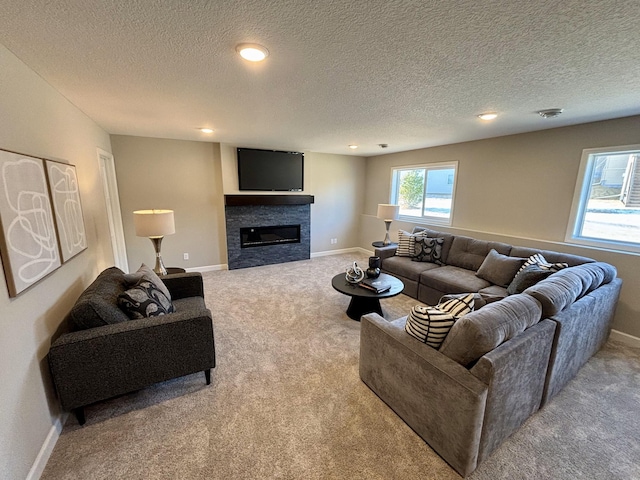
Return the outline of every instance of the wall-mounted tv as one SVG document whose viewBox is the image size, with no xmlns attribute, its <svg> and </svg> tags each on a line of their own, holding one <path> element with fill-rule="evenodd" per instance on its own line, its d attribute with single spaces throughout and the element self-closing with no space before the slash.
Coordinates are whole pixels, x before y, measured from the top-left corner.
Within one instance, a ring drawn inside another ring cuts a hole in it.
<svg viewBox="0 0 640 480">
<path fill-rule="evenodd" d="M 240 191 L 302 191 L 304 187 L 303 183 L 304 169 L 304 153 L 295 152 L 242 148 L 238 148 L 237 152 L 239 187 Z"/>
</svg>

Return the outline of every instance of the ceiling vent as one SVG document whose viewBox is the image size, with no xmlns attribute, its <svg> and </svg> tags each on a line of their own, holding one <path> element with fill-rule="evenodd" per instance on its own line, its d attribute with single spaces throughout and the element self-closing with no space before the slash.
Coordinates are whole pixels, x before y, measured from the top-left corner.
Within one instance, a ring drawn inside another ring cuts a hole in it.
<svg viewBox="0 0 640 480">
<path fill-rule="evenodd" d="M 541 117 L 546 118 L 555 118 L 559 116 L 559 115 L 563 113 L 563 109 L 559 108 L 555 108 L 551 109 L 541 110 L 537 112 Z"/>
</svg>

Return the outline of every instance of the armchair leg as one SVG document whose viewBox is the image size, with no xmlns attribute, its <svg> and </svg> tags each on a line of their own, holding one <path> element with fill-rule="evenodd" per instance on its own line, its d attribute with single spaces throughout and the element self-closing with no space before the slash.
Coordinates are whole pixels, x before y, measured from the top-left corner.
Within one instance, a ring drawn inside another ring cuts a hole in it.
<svg viewBox="0 0 640 480">
<path fill-rule="evenodd" d="M 73 411 L 80 425 L 84 425 L 86 422 L 85 414 L 84 411 L 84 407 L 80 407 L 73 410 Z"/>
<path fill-rule="evenodd" d="M 212 370 L 208 369 L 204 371 L 205 376 L 206 380 L 206 384 L 209 385 L 211 381 L 211 371 Z"/>
</svg>

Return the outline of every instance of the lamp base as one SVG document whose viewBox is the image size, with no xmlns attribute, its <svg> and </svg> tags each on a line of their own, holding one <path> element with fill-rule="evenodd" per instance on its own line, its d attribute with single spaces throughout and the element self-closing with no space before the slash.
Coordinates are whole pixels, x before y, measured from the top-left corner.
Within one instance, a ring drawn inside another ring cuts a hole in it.
<svg viewBox="0 0 640 480">
<path fill-rule="evenodd" d="M 152 242 L 153 243 L 156 255 L 156 260 L 154 269 L 153 269 L 156 274 L 160 276 L 167 275 L 167 271 L 164 265 L 161 255 L 161 244 L 163 239 L 163 235 L 159 237 L 149 237 Z"/>
<path fill-rule="evenodd" d="M 390 239 L 389 231 L 390 225 L 392 221 L 390 220 L 384 220 L 386 228 L 386 232 L 385 237 L 383 241 L 383 245 L 386 246 L 390 245 L 392 243 Z"/>
</svg>

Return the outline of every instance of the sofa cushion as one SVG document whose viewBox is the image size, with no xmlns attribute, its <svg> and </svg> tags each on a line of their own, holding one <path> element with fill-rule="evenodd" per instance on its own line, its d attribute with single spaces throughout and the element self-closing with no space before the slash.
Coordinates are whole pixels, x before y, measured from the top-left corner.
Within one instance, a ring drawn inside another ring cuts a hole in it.
<svg viewBox="0 0 640 480">
<path fill-rule="evenodd" d="M 420 274 L 420 283 L 421 283 L 444 293 L 461 293 L 476 292 L 491 285 L 489 282 L 476 276 L 474 271 L 449 265 L 445 265 L 438 268 L 424 271 Z"/>
<path fill-rule="evenodd" d="M 492 248 L 503 255 L 509 255 L 511 249 L 510 245 L 498 242 L 491 242 L 463 236 L 455 236 L 446 261 L 447 265 L 451 265 L 470 270 L 477 271 Z"/>
<path fill-rule="evenodd" d="M 129 274 L 125 274 L 125 278 L 129 285 L 130 286 L 136 286 L 142 279 L 153 283 L 156 288 L 163 292 L 163 293 L 171 302 L 171 296 L 167 287 L 157 274 L 149 267 L 146 264 L 142 263 L 140 267 L 136 272 Z"/>
<path fill-rule="evenodd" d="M 440 266 L 434 263 L 422 262 L 412 262 L 410 258 L 394 256 L 396 257 L 391 257 L 384 260 L 382 266 L 383 271 L 394 275 L 403 277 L 417 282 L 419 280 L 420 274 L 426 270 L 441 268 Z"/>
<path fill-rule="evenodd" d="M 413 307 L 407 319 L 405 326 L 406 332 L 422 342 L 434 348 L 439 348 L 452 326 L 458 318 L 472 311 L 474 307 L 474 294 L 472 293 L 459 298 L 451 298 L 434 307 L 418 305 Z"/>
<path fill-rule="evenodd" d="M 146 280 L 141 280 L 137 285 L 119 295 L 118 300 L 119 307 L 132 319 L 139 319 L 163 315 L 174 312 L 174 308 L 171 302 L 162 291 L 157 288 L 154 283 Z"/>
<path fill-rule="evenodd" d="M 466 315 L 456 321 L 444 341 L 439 351 L 448 357 L 466 367 L 497 347 L 540 321 L 542 313 L 541 305 L 537 300 L 528 295 L 521 294 L 510 296 L 498 302 L 494 302 L 486 305 L 482 308 Z"/>
<path fill-rule="evenodd" d="M 411 233 L 421 233 L 429 238 L 442 238 L 444 241 L 442 248 L 442 252 L 441 261 L 445 264 L 447 264 L 447 260 L 450 249 L 454 239 L 454 235 L 447 233 L 429 229 L 428 228 L 416 226 Z"/>
<path fill-rule="evenodd" d="M 487 298 L 487 303 L 490 303 L 489 298 L 491 298 L 491 301 L 496 301 L 504 298 L 508 296 L 507 289 L 501 286 L 496 285 L 492 285 L 485 288 L 480 289 L 478 293 L 482 295 L 486 300 Z"/>
<path fill-rule="evenodd" d="M 101 272 L 93 283 L 82 293 L 69 313 L 69 318 L 75 328 L 79 330 L 99 327 L 129 320 L 128 316 L 118 307 L 117 299 L 120 294 L 125 291 L 127 284 L 122 271 L 116 267 L 112 267 Z"/>
<path fill-rule="evenodd" d="M 584 264 L 564 269 L 528 288 L 523 292 L 534 297 L 541 303 L 544 316 L 549 317 L 558 313 L 575 301 L 605 283 L 605 279 L 609 278 L 611 273 L 609 265 L 597 262 Z"/>
<path fill-rule="evenodd" d="M 405 257 L 413 257 L 415 254 L 415 241 L 417 236 L 424 236 L 420 233 L 415 234 L 407 232 L 403 230 L 399 230 L 398 235 L 398 247 L 396 251 L 396 256 Z"/>
<path fill-rule="evenodd" d="M 442 247 L 444 243 L 444 239 L 440 238 L 417 237 L 415 240 L 415 255 L 411 261 L 435 263 L 439 265 L 444 264 L 441 260 L 442 254 Z"/>
<path fill-rule="evenodd" d="M 506 287 L 510 284 L 524 263 L 526 259 L 519 257 L 512 257 L 499 253 L 493 248 L 485 258 L 480 267 L 476 273 L 477 276 L 499 286 Z"/>
</svg>

